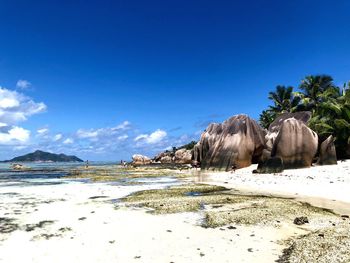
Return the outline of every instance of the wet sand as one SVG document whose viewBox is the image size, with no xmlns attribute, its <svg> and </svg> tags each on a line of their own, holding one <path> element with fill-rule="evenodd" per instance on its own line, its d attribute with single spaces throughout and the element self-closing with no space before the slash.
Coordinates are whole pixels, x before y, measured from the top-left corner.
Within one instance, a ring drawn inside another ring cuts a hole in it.
<svg viewBox="0 0 350 263">
<path fill-rule="evenodd" d="M 177 185 L 173 178 L 140 179 L 141 184 L 129 185 L 119 185 L 115 183 L 88 183 L 77 180 L 57 179 L 60 183 L 48 185 L 43 184 L 35 185 L 8 184 L 0 189 L 0 262 L 275 262 L 280 259 L 288 245 L 286 242 L 325 228 L 337 229 L 337 225 L 348 224 L 348 219 L 336 215 L 315 220 L 305 225 L 295 225 L 292 220 L 276 221 L 270 224 L 229 224 L 214 228 L 202 227 L 206 211 L 237 211 L 242 208 L 240 204 L 236 206 L 225 204 L 218 206 L 210 206 L 205 210 L 168 214 L 151 214 L 153 210 L 144 206 L 127 206 L 119 199 L 137 191 L 152 189 L 160 189 L 170 185 Z M 313 169 L 299 173 L 303 170 L 289 171 L 281 175 L 251 175 L 248 170 L 238 171 L 234 174 L 228 173 L 201 173 L 185 180 L 221 185 L 232 189 L 233 194 L 246 194 L 256 195 L 261 193 L 298 198 L 304 201 L 308 198 L 317 205 L 339 209 L 339 212 L 347 212 L 347 198 L 329 199 L 320 198 L 317 185 L 333 185 L 330 187 L 348 187 L 349 180 L 346 176 L 349 164 L 348 162 L 336 168 L 346 172 L 345 176 L 334 172 L 334 166 Z M 341 188 L 333 197 L 347 196 Z M 332 191 L 325 189 L 326 197 L 332 196 Z M 334 185 L 328 182 L 334 179 Z M 251 205 L 260 205 L 254 201 Z M 309 180 L 308 175 L 315 178 Z M 297 178 L 291 178 L 294 173 Z"/>
</svg>

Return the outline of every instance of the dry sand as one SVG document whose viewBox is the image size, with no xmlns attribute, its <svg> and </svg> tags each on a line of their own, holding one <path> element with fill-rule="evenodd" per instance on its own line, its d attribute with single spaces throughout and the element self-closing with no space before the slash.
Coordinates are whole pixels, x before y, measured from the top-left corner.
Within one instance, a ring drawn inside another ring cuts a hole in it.
<svg viewBox="0 0 350 263">
<path fill-rule="evenodd" d="M 237 170 L 234 172 L 199 172 L 195 180 L 197 182 L 219 185 L 234 189 L 238 192 L 245 193 L 263 194 L 268 195 L 286 197 L 292 197 L 298 200 L 307 201 L 316 206 L 332 209 L 339 213 L 350 214 L 350 160 L 338 162 L 338 165 L 318 166 L 302 169 L 286 170 L 281 173 L 275 174 L 253 174 L 252 172 L 258 165 L 253 165 L 249 167 Z"/>
<path fill-rule="evenodd" d="M 155 185 L 144 185 L 122 186 L 103 183 L 68 182 L 64 184 L 32 186 L 20 186 L 16 185 L 0 187 L 0 218 L 14 218 L 13 223 L 17 228 L 13 233 L 0 233 L 0 262 L 148 262 L 276 262 L 285 247 L 280 241 L 308 233 L 307 227 L 297 227 L 290 223 L 283 223 L 279 227 L 269 226 L 237 226 L 236 230 L 223 227 L 214 229 L 200 227 L 200 221 L 204 216 L 200 213 L 184 213 L 164 215 L 153 215 L 140 208 L 127 208 L 114 200 L 122 197 L 134 191 L 160 187 Z M 239 190 L 296 196 L 320 197 L 346 204 L 350 201 L 350 196 L 346 191 L 350 185 L 349 171 L 350 161 L 338 165 L 286 171 L 278 175 L 251 175 L 252 167 L 240 170 L 235 173 L 203 173 L 195 180 L 210 183 L 219 184 Z"/>
</svg>

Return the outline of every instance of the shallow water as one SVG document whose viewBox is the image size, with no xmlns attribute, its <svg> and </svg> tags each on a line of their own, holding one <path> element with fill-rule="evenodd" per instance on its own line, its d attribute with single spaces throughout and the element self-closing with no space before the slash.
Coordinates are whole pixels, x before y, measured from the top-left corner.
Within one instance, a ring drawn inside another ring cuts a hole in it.
<svg viewBox="0 0 350 263">
<path fill-rule="evenodd" d="M 89 179 L 81 178 L 76 179 L 74 178 L 65 178 L 73 168 L 75 169 L 85 165 L 85 163 L 25 163 L 24 166 L 29 168 L 32 170 L 20 170 L 16 171 L 12 170 L 9 163 L 0 163 L 0 187 L 18 186 L 22 187 L 31 186 L 65 184 L 75 182 L 88 183 L 92 183 Z M 122 185 L 127 186 L 136 183 L 139 185 L 144 185 L 157 187 L 165 187 L 167 186 L 181 184 L 178 180 L 169 173 L 169 176 L 158 177 L 154 178 L 123 178 L 123 175 L 132 173 L 135 171 L 127 171 L 121 166 L 115 164 L 114 174 L 121 174 L 121 179 L 117 181 L 107 182 L 111 185 Z M 112 165 L 112 163 L 96 162 L 97 163 L 89 163 L 94 166 L 105 166 Z M 140 174 L 136 170 L 135 173 Z"/>
</svg>

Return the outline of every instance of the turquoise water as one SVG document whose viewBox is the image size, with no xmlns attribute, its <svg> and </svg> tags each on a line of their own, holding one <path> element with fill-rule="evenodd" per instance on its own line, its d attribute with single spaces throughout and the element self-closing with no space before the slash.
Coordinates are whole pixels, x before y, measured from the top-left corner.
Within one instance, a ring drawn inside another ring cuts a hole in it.
<svg viewBox="0 0 350 263">
<path fill-rule="evenodd" d="M 63 177 L 67 176 L 70 170 L 78 167 L 85 166 L 85 163 L 73 163 L 23 163 L 24 166 L 30 168 L 30 170 L 20 170 L 16 171 L 10 168 L 11 163 L 0 163 L 0 187 L 13 186 L 24 186 L 47 185 L 65 184 L 74 181 L 87 183 L 91 181 L 88 179 L 69 179 Z M 114 185 L 128 185 L 128 183 L 133 182 L 139 183 L 143 185 L 172 185 L 177 184 L 180 182 L 170 174 L 168 176 L 153 178 L 127 178 L 117 181 L 108 183 Z M 90 165 L 97 166 L 114 165 L 117 163 L 105 162 L 90 162 Z M 119 166 L 121 175 L 129 172 Z M 119 169 L 117 165 L 115 169 Z"/>
<path fill-rule="evenodd" d="M 67 175 L 70 170 L 85 165 L 85 163 L 46 163 L 34 162 L 32 163 L 23 163 L 24 166 L 30 168 L 30 171 L 16 171 L 10 168 L 11 163 L 0 163 L 0 186 L 6 186 L 16 184 L 26 185 L 41 184 L 56 184 L 65 183 L 61 180 L 56 180 Z M 111 164 L 112 163 L 100 162 L 92 162 L 89 164 L 96 166 Z"/>
</svg>

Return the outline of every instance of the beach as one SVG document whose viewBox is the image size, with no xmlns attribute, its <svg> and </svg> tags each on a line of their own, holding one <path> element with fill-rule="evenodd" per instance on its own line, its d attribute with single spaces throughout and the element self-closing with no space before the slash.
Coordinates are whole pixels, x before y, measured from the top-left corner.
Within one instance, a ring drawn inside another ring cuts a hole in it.
<svg viewBox="0 0 350 263">
<path fill-rule="evenodd" d="M 345 203 L 349 201 L 345 191 L 349 183 L 348 173 L 349 161 L 331 167 L 315 167 L 303 170 L 287 170 L 280 175 L 261 175 L 251 174 L 248 169 L 238 170 L 234 173 L 203 173 L 193 170 L 182 180 L 173 176 L 179 172 L 166 171 L 169 176 L 142 178 L 133 179 L 132 183 L 108 182 L 97 182 L 68 178 L 35 179 L 22 182 L 7 180 L 0 185 L 0 230 L 0 262 L 274 262 L 281 259 L 287 246 L 286 241 L 335 225 L 349 224 L 347 218 L 320 210 L 313 209 L 308 216 L 311 221 L 306 225 L 297 225 L 293 223 L 294 215 L 279 217 L 278 213 L 273 214 L 262 223 L 231 223 L 209 228 L 202 224 L 206 214 L 246 208 L 258 211 L 256 204 L 270 200 L 257 197 L 238 202 L 217 201 L 222 197 L 213 190 L 214 204 L 208 201 L 197 210 L 174 213 L 165 213 L 161 210 L 157 213 L 152 213 L 152 208 L 120 199 L 136 192 L 154 189 L 177 189 L 184 184 L 193 183 L 222 185 L 234 192 L 223 191 L 225 197 L 234 193 L 253 195 L 265 194 L 274 195 L 318 197 Z M 197 196 L 189 196 L 169 200 L 190 202 L 196 200 Z M 299 205 L 294 200 L 282 199 L 292 205 Z M 326 188 L 322 191 L 318 190 L 319 186 Z M 278 203 L 279 199 L 271 199 Z M 315 179 L 308 179 L 309 175 Z"/>
<path fill-rule="evenodd" d="M 253 192 L 256 194 L 263 194 L 276 196 L 289 197 L 311 202 L 316 205 L 331 209 L 335 209 L 340 212 L 350 213 L 350 196 L 349 192 L 350 186 L 350 160 L 345 161 L 338 161 L 338 165 L 314 166 L 310 168 L 286 170 L 281 173 L 271 174 L 254 174 L 252 171 L 256 169 L 257 165 L 252 165 L 249 167 L 237 170 L 234 172 L 201 172 L 197 178 L 197 182 L 219 185 L 235 189 L 240 192 L 245 193 Z"/>
</svg>

